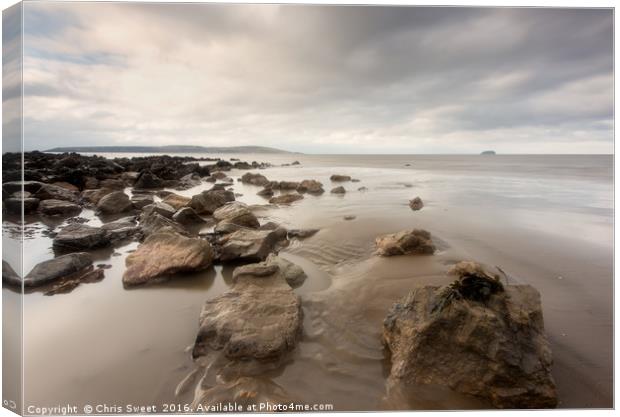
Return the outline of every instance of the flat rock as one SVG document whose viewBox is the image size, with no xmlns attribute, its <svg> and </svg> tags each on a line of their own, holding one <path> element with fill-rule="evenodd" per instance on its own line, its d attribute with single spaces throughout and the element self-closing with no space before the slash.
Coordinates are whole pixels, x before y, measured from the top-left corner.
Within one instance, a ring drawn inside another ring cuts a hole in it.
<svg viewBox="0 0 620 417">
<path fill-rule="evenodd" d="M 143 284 L 166 275 L 182 272 L 191 272 L 203 270 L 211 266 L 213 259 L 213 252 L 210 243 L 203 239 L 186 237 L 173 232 L 166 231 L 152 234 L 132 253 L 126 259 L 126 270 L 123 276 L 123 284 L 128 285 L 134 285 Z"/>
<path fill-rule="evenodd" d="M 557 394 L 551 373 L 552 355 L 549 344 L 544 332 L 543 317 L 539 293 L 529 285 L 511 285 L 499 287 L 482 295 L 479 288 L 485 288 L 484 282 L 494 284 L 493 280 L 467 275 L 459 277 L 451 286 L 442 287 L 430 286 L 418 288 L 392 307 L 383 325 L 383 341 L 391 355 L 391 369 L 388 381 L 388 393 L 405 384 L 430 384 L 448 387 L 458 392 L 478 397 L 491 403 L 494 407 L 515 409 L 530 408 L 554 408 L 557 404 Z"/>
<path fill-rule="evenodd" d="M 116 214 L 125 212 L 129 211 L 133 209 L 133 205 L 128 196 L 122 191 L 115 191 L 102 197 L 97 204 L 97 208 L 101 213 L 106 214 Z"/>
<path fill-rule="evenodd" d="M 36 198 L 32 197 L 24 197 L 26 198 L 14 197 L 13 196 L 4 200 L 4 205 L 6 209 L 9 213 L 16 214 L 21 214 L 22 210 L 22 205 L 25 214 L 31 213 L 37 210 L 40 200 Z"/>
<path fill-rule="evenodd" d="M 346 175 L 333 174 L 330 178 L 331 181 L 336 182 L 344 182 L 351 181 L 352 179 L 350 176 Z"/>
<path fill-rule="evenodd" d="M 111 242 L 104 229 L 92 227 L 84 224 L 71 224 L 61 229 L 59 233 L 53 238 L 53 246 L 62 248 L 82 250 L 105 246 Z"/>
<path fill-rule="evenodd" d="M 275 197 L 273 197 L 268 201 L 272 204 L 287 205 L 300 200 L 304 198 L 304 196 L 300 194 L 294 193 L 290 193 L 286 194 L 281 194 Z"/>
<path fill-rule="evenodd" d="M 184 207 L 180 209 L 173 215 L 172 220 L 181 224 L 184 225 L 199 224 L 207 222 L 201 217 L 190 207 Z"/>
<path fill-rule="evenodd" d="M 82 252 L 78 252 L 61 256 L 39 263 L 28 273 L 24 279 L 24 286 L 31 287 L 42 285 L 80 272 L 93 265 L 93 261 L 90 255 Z"/>
<path fill-rule="evenodd" d="M 50 216 L 58 215 L 63 216 L 68 216 L 75 215 L 81 212 L 82 208 L 78 205 L 67 201 L 60 200 L 50 199 L 48 200 L 44 200 L 39 203 L 38 209 L 42 214 Z"/>
<path fill-rule="evenodd" d="M 222 189 L 211 189 L 203 192 L 192 197 L 189 206 L 199 214 L 211 214 L 218 208 L 229 202 L 234 201 L 235 199 L 234 192 Z"/>
<path fill-rule="evenodd" d="M 213 218 L 219 223 L 229 223 L 249 228 L 258 228 L 260 225 L 258 220 L 254 214 L 250 210 L 246 204 L 235 201 L 234 202 L 230 202 L 220 207 L 213 212 Z"/>
<path fill-rule="evenodd" d="M 433 254 L 435 250 L 435 246 L 432 242 L 430 233 L 424 230 L 419 229 L 415 229 L 411 231 L 402 231 L 394 234 L 390 234 L 378 237 L 375 242 L 377 249 L 377 253 L 382 256 L 391 256 L 411 254 Z"/>
<path fill-rule="evenodd" d="M 176 210 L 186 207 L 188 207 L 190 202 L 191 202 L 191 198 L 172 193 L 163 199 L 163 202 L 174 208 Z"/>
<path fill-rule="evenodd" d="M 220 259 L 222 262 L 235 261 L 262 261 L 266 259 L 269 254 L 278 250 L 280 245 L 286 243 L 286 230 L 282 228 L 272 230 L 263 230 L 241 229 L 221 237 L 219 241 L 220 249 Z"/>
</svg>

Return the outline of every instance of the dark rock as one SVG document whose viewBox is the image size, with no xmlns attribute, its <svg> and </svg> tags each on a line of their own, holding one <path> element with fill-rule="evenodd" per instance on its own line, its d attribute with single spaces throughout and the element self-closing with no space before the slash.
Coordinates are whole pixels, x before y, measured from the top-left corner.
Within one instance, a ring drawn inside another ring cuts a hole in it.
<svg viewBox="0 0 620 417">
<path fill-rule="evenodd" d="M 14 270 L 9 263 L 4 260 L 2 262 L 2 281 L 9 285 L 21 287 L 22 281 L 20 277 Z"/>
<path fill-rule="evenodd" d="M 50 199 L 39 202 L 38 209 L 42 214 L 50 216 L 58 215 L 63 216 L 70 216 L 75 215 L 81 212 L 82 208 L 78 205 L 67 201 Z"/>
<path fill-rule="evenodd" d="M 109 244 L 110 240 L 104 229 L 92 227 L 84 224 L 71 224 L 61 229 L 59 233 L 54 237 L 53 242 L 54 247 L 79 250 L 88 249 L 105 246 Z"/>
<path fill-rule="evenodd" d="M 145 171 L 140 174 L 134 185 L 134 188 L 142 189 L 146 189 L 163 188 L 164 184 L 163 180 L 156 175 L 149 171 Z"/>
<path fill-rule="evenodd" d="M 331 192 L 333 194 L 345 194 L 346 192 L 345 188 L 343 186 L 339 186 L 332 189 Z"/>
<path fill-rule="evenodd" d="M 101 228 L 106 232 L 108 236 L 111 241 L 115 241 L 125 239 L 130 237 L 134 235 L 140 231 L 140 227 L 138 227 L 135 217 L 125 217 L 127 218 L 122 218 L 115 221 L 104 224 Z"/>
<path fill-rule="evenodd" d="M 324 188 L 323 190 L 322 185 L 319 181 L 313 180 L 303 180 L 297 189 L 298 192 L 303 193 L 307 193 L 315 195 L 319 195 L 324 193 Z"/>
<path fill-rule="evenodd" d="M 156 212 L 140 216 L 140 227 L 143 235 L 147 236 L 160 231 L 173 231 L 182 234 L 188 234 L 188 231 L 180 224 L 161 215 Z"/>
<path fill-rule="evenodd" d="M 241 178 L 241 182 L 248 184 L 260 186 L 263 186 L 270 182 L 269 181 L 264 175 L 256 173 L 245 173 Z"/>
<path fill-rule="evenodd" d="M 415 197 L 414 199 L 410 200 L 409 205 L 412 210 L 416 211 L 422 209 L 424 205 L 420 197 Z"/>
<path fill-rule="evenodd" d="M 108 214 L 116 214 L 129 211 L 133 209 L 133 205 L 128 196 L 122 191 L 116 191 L 106 195 L 101 198 L 97 204 L 97 208 L 101 213 Z"/>
<path fill-rule="evenodd" d="M 11 181 L 9 182 L 3 183 L 2 187 L 3 191 L 6 195 L 12 195 L 13 193 L 22 191 L 22 185 L 23 187 L 23 191 L 26 191 L 34 195 L 40 189 L 43 184 L 38 181 Z"/>
<path fill-rule="evenodd" d="M 24 287 L 32 287 L 42 285 L 80 272 L 92 265 L 93 261 L 90 255 L 86 253 L 79 252 L 61 256 L 39 263 L 28 273 L 24 279 Z"/>
<path fill-rule="evenodd" d="M 341 175 L 335 174 L 330 177 L 330 179 L 331 181 L 336 182 L 344 182 L 351 181 L 351 177 L 347 175 Z"/>
<path fill-rule="evenodd" d="M 219 223 L 228 223 L 250 228 L 258 228 L 260 225 L 258 220 L 254 214 L 250 210 L 246 204 L 235 201 L 234 202 L 230 202 L 220 207 L 213 212 L 213 218 Z"/>
<path fill-rule="evenodd" d="M 180 209 L 173 215 L 172 220 L 179 223 L 183 225 L 187 225 L 205 223 L 205 220 L 196 213 L 192 208 L 188 207 L 184 207 Z"/>
<path fill-rule="evenodd" d="M 176 211 L 175 208 L 170 205 L 163 202 L 156 202 L 151 204 L 144 207 L 142 211 L 142 216 L 148 216 L 153 213 L 157 213 L 169 219 L 174 215 Z"/>
<path fill-rule="evenodd" d="M 40 200 L 44 200 L 51 199 L 69 201 L 74 203 L 78 203 L 78 196 L 76 192 L 70 191 L 62 187 L 49 184 L 42 184 L 39 190 L 35 193 L 35 197 Z"/>
<path fill-rule="evenodd" d="M 124 181 L 120 179 L 104 179 L 99 182 L 100 187 L 102 188 L 106 188 L 116 190 L 124 190 L 125 186 L 126 186 Z"/>
<path fill-rule="evenodd" d="M 197 214 L 211 214 L 218 208 L 229 202 L 234 201 L 235 199 L 234 192 L 230 191 L 218 189 L 212 189 L 193 196 L 189 205 Z"/>
<path fill-rule="evenodd" d="M 268 198 L 272 197 L 274 194 L 274 192 L 272 188 L 264 188 L 264 189 L 258 192 L 257 195 Z"/>
</svg>

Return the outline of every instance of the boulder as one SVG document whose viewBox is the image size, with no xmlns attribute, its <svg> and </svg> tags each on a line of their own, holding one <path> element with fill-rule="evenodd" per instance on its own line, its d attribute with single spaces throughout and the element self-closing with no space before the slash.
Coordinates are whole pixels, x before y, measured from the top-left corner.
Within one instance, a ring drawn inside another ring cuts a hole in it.
<svg viewBox="0 0 620 417">
<path fill-rule="evenodd" d="M 211 214 L 218 208 L 229 202 L 234 201 L 235 199 L 234 193 L 231 191 L 220 189 L 211 189 L 203 192 L 192 197 L 189 205 L 197 214 Z"/>
<path fill-rule="evenodd" d="M 351 181 L 352 179 L 350 176 L 346 175 L 333 174 L 330 178 L 331 181 L 336 182 L 344 182 Z"/>
<path fill-rule="evenodd" d="M 133 194 L 131 198 L 131 202 L 132 202 L 134 208 L 140 210 L 149 205 L 154 203 L 154 199 L 152 195 L 142 194 Z"/>
<path fill-rule="evenodd" d="M 186 190 L 200 185 L 201 183 L 201 176 L 195 173 L 191 173 L 184 176 L 179 180 L 179 184 L 177 185 L 176 189 L 181 190 Z"/>
<path fill-rule="evenodd" d="M 186 237 L 170 231 L 152 233 L 137 249 L 126 258 L 126 270 L 123 276 L 123 284 L 128 285 L 135 285 L 147 283 L 163 276 L 181 272 L 191 272 L 203 270 L 211 266 L 213 259 L 213 252 L 210 243 L 203 239 Z"/>
<path fill-rule="evenodd" d="M 299 200 L 303 199 L 304 197 L 303 195 L 295 193 L 290 193 L 288 194 L 282 194 L 275 197 L 272 197 L 269 201 L 269 203 L 274 204 L 287 205 Z"/>
<path fill-rule="evenodd" d="M 270 262 L 237 267 L 233 273 L 233 286 L 229 291 L 206 302 L 200 315 L 200 326 L 192 352 L 194 358 L 206 355 L 212 352 L 221 353 L 224 359 L 230 362 L 228 366 L 240 368 L 239 372 L 244 375 L 251 375 L 256 372 L 263 372 L 260 365 L 266 363 L 278 363 L 295 347 L 301 335 L 303 318 L 300 299 L 286 282 L 284 277 L 278 266 Z"/>
<path fill-rule="evenodd" d="M 134 184 L 134 188 L 141 189 L 146 189 L 163 188 L 164 184 L 164 181 L 156 175 L 147 170 L 147 171 L 142 172 Z"/>
<path fill-rule="evenodd" d="M 14 270 L 9 263 L 2 259 L 2 281 L 8 285 L 17 286 L 21 287 L 22 281 L 18 274 Z"/>
<path fill-rule="evenodd" d="M 188 206 L 191 201 L 191 198 L 172 193 L 163 199 L 163 203 L 167 204 L 177 210 Z"/>
<path fill-rule="evenodd" d="M 551 375 L 552 355 L 544 330 L 543 317 L 539 293 L 529 285 L 502 285 L 497 277 L 477 273 L 460 275 L 456 281 L 445 287 L 429 286 L 418 288 L 392 307 L 383 324 L 383 341 L 391 356 L 391 369 L 388 381 L 388 398 L 390 390 L 397 390 L 399 386 L 429 384 L 448 387 L 458 392 L 478 397 L 491 403 L 494 407 L 515 409 L 532 408 L 551 408 L 557 406 L 557 396 L 554 381 Z"/>
<path fill-rule="evenodd" d="M 56 280 L 78 273 L 93 265 L 93 261 L 90 255 L 82 252 L 78 252 L 61 256 L 39 263 L 28 273 L 24 279 L 24 287 L 33 287 L 49 283 Z"/>
<path fill-rule="evenodd" d="M 422 199 L 418 196 L 411 200 L 410 199 L 409 206 L 410 208 L 415 211 L 422 209 L 424 205 Z"/>
<path fill-rule="evenodd" d="M 252 173 L 248 172 L 243 175 L 240 179 L 242 183 L 260 186 L 264 186 L 269 183 L 269 181 L 264 175 L 256 173 Z"/>
<path fill-rule="evenodd" d="M 272 230 L 260 230 L 242 229 L 235 231 L 220 238 L 218 242 L 220 246 L 220 260 L 223 262 L 236 261 L 262 261 L 266 259 L 269 254 L 278 250 L 280 246 L 286 244 L 286 230 L 282 228 Z"/>
<path fill-rule="evenodd" d="M 129 211 L 133 209 L 133 205 L 128 196 L 122 191 L 115 191 L 102 197 L 97 204 L 97 208 L 101 213 L 106 214 L 116 214 L 125 212 Z"/>
<path fill-rule="evenodd" d="M 258 228 L 260 225 L 258 220 L 254 214 L 250 210 L 246 204 L 235 201 L 234 202 L 230 202 L 220 207 L 213 212 L 213 218 L 219 223 L 230 223 L 249 228 Z"/>
<path fill-rule="evenodd" d="M 101 199 L 105 196 L 111 193 L 115 192 L 115 190 L 107 188 L 101 188 L 97 189 L 90 189 L 84 190 L 81 194 L 82 199 L 87 203 L 95 205 L 98 204 Z"/>
<path fill-rule="evenodd" d="M 35 197 L 40 200 L 44 200 L 51 199 L 69 201 L 74 203 L 78 203 L 78 195 L 76 192 L 68 190 L 62 187 L 50 184 L 42 184 L 39 190 L 35 193 Z"/>
<path fill-rule="evenodd" d="M 141 230 L 138 226 L 135 217 L 125 217 L 127 218 L 122 218 L 115 221 L 104 224 L 101 228 L 106 232 L 108 236 L 111 241 L 115 241 L 125 239 L 130 237 L 134 235 Z"/>
<path fill-rule="evenodd" d="M 176 212 L 175 208 L 168 204 L 163 202 L 156 202 L 146 206 L 142 210 L 142 216 L 147 216 L 153 213 L 157 213 L 167 218 L 171 219 Z"/>
<path fill-rule="evenodd" d="M 125 186 L 126 186 L 125 182 L 121 179 L 104 179 L 99 182 L 100 187 L 105 188 L 116 190 L 124 190 Z"/>
<path fill-rule="evenodd" d="M 303 193 L 307 193 L 315 195 L 319 195 L 325 193 L 321 182 L 314 180 L 303 180 L 297 189 L 298 192 Z"/>
<path fill-rule="evenodd" d="M 377 253 L 382 256 L 391 256 L 411 254 L 433 254 L 436 249 L 431 239 L 430 233 L 424 230 L 419 229 L 415 229 L 411 231 L 402 231 L 394 234 L 390 234 L 378 237 L 375 242 L 377 249 Z"/>
<path fill-rule="evenodd" d="M 333 188 L 331 191 L 332 194 L 345 194 L 346 192 L 345 188 L 343 186 L 340 186 Z"/>
<path fill-rule="evenodd" d="M 89 226 L 84 224 L 75 223 L 64 227 L 60 231 L 53 239 L 53 246 L 59 248 L 73 249 L 82 250 L 105 246 L 109 244 L 110 240 L 105 230 Z"/>
<path fill-rule="evenodd" d="M 182 234 L 188 234 L 187 230 L 180 224 L 165 217 L 155 212 L 140 216 L 140 228 L 143 235 L 147 236 L 160 231 L 173 231 Z"/>
<path fill-rule="evenodd" d="M 256 194 L 262 197 L 271 198 L 274 194 L 274 192 L 272 188 L 265 188 Z"/>
<path fill-rule="evenodd" d="M 180 209 L 173 215 L 172 220 L 179 223 L 183 225 L 188 225 L 205 223 L 205 220 L 197 214 L 192 208 L 188 207 L 184 207 Z"/>
<path fill-rule="evenodd" d="M 39 203 L 38 209 L 42 214 L 50 216 L 56 215 L 65 216 L 71 216 L 80 213 L 82 209 L 79 205 L 66 201 L 60 200 L 51 199 L 47 200 L 44 200 Z"/>
</svg>

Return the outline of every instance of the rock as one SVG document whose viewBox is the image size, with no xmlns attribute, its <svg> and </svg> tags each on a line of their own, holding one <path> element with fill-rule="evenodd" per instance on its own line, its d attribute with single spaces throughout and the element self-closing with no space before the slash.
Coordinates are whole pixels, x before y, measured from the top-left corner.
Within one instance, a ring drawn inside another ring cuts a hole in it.
<svg viewBox="0 0 620 417">
<path fill-rule="evenodd" d="M 288 231 L 288 237 L 291 238 L 295 237 L 296 238 L 300 239 L 304 239 L 312 236 L 317 233 L 320 229 L 292 229 Z"/>
<path fill-rule="evenodd" d="M 191 173 L 184 176 L 179 180 L 179 184 L 176 188 L 176 189 L 181 190 L 186 190 L 200 185 L 201 183 L 201 176 L 195 173 Z"/>
<path fill-rule="evenodd" d="M 264 188 L 264 189 L 258 192 L 257 195 L 268 198 L 272 197 L 274 194 L 274 192 L 272 188 Z"/>
<path fill-rule="evenodd" d="M 503 286 L 489 275 L 462 275 L 453 284 L 443 287 L 428 286 L 417 289 L 393 306 L 384 322 L 383 341 L 391 356 L 391 370 L 388 382 L 388 391 L 404 384 L 430 384 L 448 387 L 458 392 L 482 398 L 498 408 L 551 408 L 557 406 L 557 394 L 551 373 L 552 355 L 545 333 L 539 293 L 529 285 L 513 285 Z"/>
<path fill-rule="evenodd" d="M 93 177 L 88 176 L 84 177 L 84 183 L 83 188 L 86 190 L 99 188 L 99 181 L 94 177 Z"/>
<path fill-rule="evenodd" d="M 122 191 L 116 191 L 106 195 L 101 198 L 97 204 L 97 208 L 101 213 L 106 214 L 116 214 L 132 210 L 133 209 L 133 205 L 128 196 Z"/>
<path fill-rule="evenodd" d="M 62 279 L 62 281 L 53 285 L 52 288 L 44 292 L 44 296 L 48 296 L 70 292 L 82 283 L 91 283 L 101 281 L 104 277 L 104 271 L 101 269 L 95 269 L 91 266 L 84 270 L 75 275 L 74 275 L 67 279 Z"/>
<path fill-rule="evenodd" d="M 9 213 L 16 214 L 21 214 L 23 205 L 24 214 L 32 213 L 32 212 L 36 211 L 40 203 L 39 199 L 30 196 L 30 193 L 26 192 L 23 193 L 19 192 L 15 192 L 12 196 L 4 200 L 4 204 L 6 209 Z"/>
<path fill-rule="evenodd" d="M 76 192 L 75 193 L 79 192 L 79 188 L 76 186 L 70 183 L 66 182 L 54 182 L 53 185 L 61 187 L 66 189 L 72 192 Z"/>
<path fill-rule="evenodd" d="M 181 224 L 184 225 L 198 224 L 205 223 L 205 220 L 198 215 L 192 208 L 188 207 L 184 207 L 180 209 L 173 215 L 172 220 Z"/>
<path fill-rule="evenodd" d="M 188 232 L 182 225 L 155 212 L 145 215 L 140 216 L 140 228 L 144 237 L 160 231 L 173 231 L 182 234 L 187 234 Z"/>
<path fill-rule="evenodd" d="M 35 197 L 40 200 L 44 200 L 51 199 L 69 201 L 74 203 L 78 203 L 78 198 L 77 193 L 66 189 L 62 187 L 50 184 L 42 184 L 39 190 L 35 193 Z"/>
<path fill-rule="evenodd" d="M 364 186 L 361 187 L 360 188 L 359 186 L 358 191 L 363 192 L 368 191 L 368 188 Z"/>
<path fill-rule="evenodd" d="M 352 178 L 350 176 L 346 175 L 341 175 L 335 174 L 330 177 L 330 179 L 331 181 L 336 182 L 344 182 L 351 181 Z"/>
<path fill-rule="evenodd" d="M 66 216 L 70 216 L 75 215 L 81 212 L 81 207 L 76 204 L 67 201 L 50 199 L 50 200 L 42 200 L 38 206 L 38 209 L 42 214 L 50 216 L 57 215 Z"/>
<path fill-rule="evenodd" d="M 274 264 L 278 266 L 282 275 L 288 284 L 293 288 L 299 287 L 304 283 L 307 278 L 307 276 L 303 269 L 299 266 L 283 258 L 273 254 L 271 254 L 267 259 L 266 264 Z"/>
<path fill-rule="evenodd" d="M 93 227 L 83 224 L 79 224 L 71 224 L 62 228 L 58 234 L 54 237 L 53 242 L 54 247 L 83 250 L 84 249 L 91 249 L 108 245 L 110 242 L 109 238 L 103 229 Z"/>
<path fill-rule="evenodd" d="M 345 217 L 344 215 L 344 220 L 348 221 L 355 220 L 356 218 L 356 216 L 354 215 L 346 215 Z"/>
<path fill-rule="evenodd" d="M 221 180 L 227 178 L 227 176 L 225 172 L 220 171 L 216 171 L 211 174 L 211 177 L 215 179 L 216 180 Z"/>
<path fill-rule="evenodd" d="M 360 179 L 352 178 L 351 181 L 352 182 L 356 183 L 361 181 Z"/>
<path fill-rule="evenodd" d="M 265 223 L 259 227 L 259 229 L 264 230 L 274 230 L 282 226 L 272 221 L 268 221 L 270 222 Z"/>
<path fill-rule="evenodd" d="M 418 196 L 411 200 L 410 199 L 409 205 L 412 210 L 416 211 L 422 209 L 424 205 L 420 197 Z"/>
<path fill-rule="evenodd" d="M 123 172 L 121 175 L 121 179 L 125 185 L 132 186 L 134 186 L 136 182 L 140 175 L 140 173 L 139 172 L 131 171 L 126 171 L 128 172 Z"/>
<path fill-rule="evenodd" d="M 343 186 L 339 186 L 332 189 L 331 192 L 333 194 L 345 194 L 346 192 L 345 188 Z"/>
<path fill-rule="evenodd" d="M 213 259 L 213 252 L 210 243 L 203 239 L 185 237 L 173 232 L 166 231 L 152 234 L 132 253 L 126 259 L 126 270 L 123 276 L 123 284 L 128 285 L 135 285 L 147 283 L 163 276 L 180 272 L 191 272 L 203 270 L 211 266 Z"/>
<path fill-rule="evenodd" d="M 300 299 L 286 282 L 280 268 L 272 263 L 265 262 L 236 268 L 233 274 L 233 286 L 229 291 L 206 302 L 200 315 L 200 326 L 192 352 L 194 358 L 206 355 L 210 352 L 220 352 L 229 363 L 228 367 L 242 368 L 239 372 L 244 375 L 263 372 L 260 363 L 278 363 L 295 347 L 301 335 L 303 318 Z"/>
<path fill-rule="evenodd" d="M 290 164 L 292 165 L 300 165 L 300 162 L 299 161 L 295 161 Z"/>
<path fill-rule="evenodd" d="M 146 189 L 163 188 L 164 184 L 163 180 L 156 175 L 149 171 L 145 171 L 140 174 L 134 185 L 134 188 L 142 189 Z"/>
<path fill-rule="evenodd" d="M 154 203 L 154 199 L 153 196 L 144 194 L 135 194 L 131 196 L 131 201 L 132 203 L 134 208 L 140 210 L 149 205 Z"/>
<path fill-rule="evenodd" d="M 125 217 L 127 218 L 122 218 L 115 221 L 104 224 L 101 228 L 107 232 L 107 234 L 111 241 L 115 241 L 125 239 L 130 237 L 136 234 L 140 230 L 134 217 Z"/>
<path fill-rule="evenodd" d="M 278 250 L 280 246 L 286 242 L 287 231 L 281 227 L 275 230 L 261 230 L 241 229 L 224 236 L 219 240 L 220 250 L 220 259 L 222 262 L 235 261 L 264 261 L 270 253 Z"/>
<path fill-rule="evenodd" d="M 2 184 L 3 193 L 7 195 L 12 195 L 13 193 L 22 191 L 22 186 L 24 191 L 26 191 L 32 194 L 36 194 L 44 183 L 37 181 L 11 181 Z"/>
<path fill-rule="evenodd" d="M 300 183 L 299 182 L 287 181 L 280 181 L 277 188 L 280 190 L 297 190 L 297 187 L 298 189 Z"/>
<path fill-rule="evenodd" d="M 211 214 L 218 208 L 229 202 L 234 201 L 235 199 L 234 193 L 231 191 L 216 189 L 210 189 L 192 197 L 189 205 L 197 214 Z"/>
<path fill-rule="evenodd" d="M 266 185 L 269 181 L 264 175 L 256 173 L 252 173 L 248 172 L 243 175 L 240 179 L 242 183 L 247 184 L 262 186 Z"/>
<path fill-rule="evenodd" d="M 18 274 L 14 270 L 9 263 L 2 259 L 2 279 L 3 283 L 10 285 L 21 287 L 22 281 Z"/>
<path fill-rule="evenodd" d="M 126 185 L 124 181 L 120 179 L 104 179 L 99 182 L 100 187 L 105 188 L 116 190 L 124 190 L 124 189 Z"/>
<path fill-rule="evenodd" d="M 171 219 L 176 212 L 175 208 L 168 204 L 164 202 L 156 202 L 151 204 L 144 207 L 142 211 L 142 216 L 147 216 L 153 213 L 157 213 L 169 219 Z"/>
<path fill-rule="evenodd" d="M 24 279 L 24 287 L 32 287 L 42 285 L 80 272 L 93 265 L 93 261 L 90 255 L 82 252 L 78 252 L 61 256 L 39 263 L 28 273 Z"/>
<path fill-rule="evenodd" d="M 191 198 L 172 193 L 164 198 L 163 202 L 171 206 L 176 210 L 186 207 L 190 204 Z"/>
<path fill-rule="evenodd" d="M 295 193 L 291 193 L 287 194 L 282 194 L 278 196 L 274 197 L 272 197 L 269 201 L 269 203 L 274 204 L 287 205 L 299 200 L 303 199 L 304 197 L 303 195 Z"/>
<path fill-rule="evenodd" d="M 250 210 L 246 204 L 234 201 L 235 202 L 230 202 L 220 207 L 213 212 L 213 218 L 219 223 L 229 223 L 238 225 L 249 228 L 258 228 L 260 225 L 258 220 L 254 214 Z"/>
<path fill-rule="evenodd" d="M 107 188 L 102 188 L 98 189 L 92 189 L 84 190 L 81 195 L 82 199 L 86 202 L 95 205 L 97 205 L 102 198 L 107 195 L 111 193 L 115 192 L 115 190 Z"/>
<path fill-rule="evenodd" d="M 319 195 L 324 193 L 324 188 L 323 190 L 322 185 L 319 181 L 313 180 L 303 180 L 297 189 L 298 192 L 303 193 L 307 193 L 315 195 Z"/>
<path fill-rule="evenodd" d="M 377 238 L 375 242 L 377 249 L 377 253 L 382 256 L 390 256 L 410 254 L 433 254 L 435 250 L 435 246 L 432 242 L 430 233 L 424 230 L 415 229 L 411 231 L 402 231 L 398 233 L 385 235 Z"/>
</svg>

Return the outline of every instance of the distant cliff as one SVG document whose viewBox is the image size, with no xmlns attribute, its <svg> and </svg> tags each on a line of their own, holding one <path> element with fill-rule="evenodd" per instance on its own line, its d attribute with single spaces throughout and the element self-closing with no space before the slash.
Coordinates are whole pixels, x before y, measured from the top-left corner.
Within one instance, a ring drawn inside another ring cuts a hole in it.
<svg viewBox="0 0 620 417">
<path fill-rule="evenodd" d="M 46 150 L 45 152 L 56 152 L 60 153 L 67 152 L 90 153 L 271 153 L 294 153 L 276 148 L 257 146 L 214 147 L 198 146 L 169 145 L 171 146 L 88 146 L 66 147 L 58 147 Z"/>
</svg>

